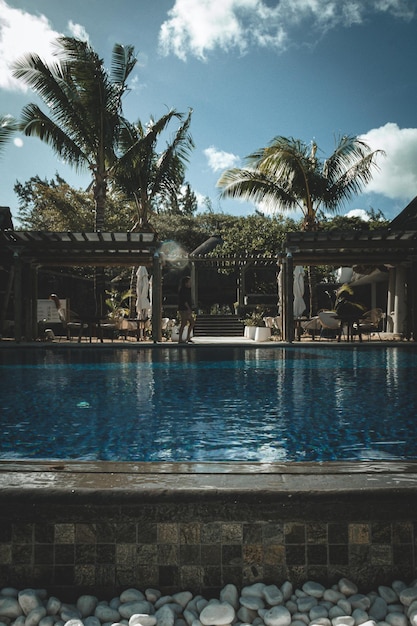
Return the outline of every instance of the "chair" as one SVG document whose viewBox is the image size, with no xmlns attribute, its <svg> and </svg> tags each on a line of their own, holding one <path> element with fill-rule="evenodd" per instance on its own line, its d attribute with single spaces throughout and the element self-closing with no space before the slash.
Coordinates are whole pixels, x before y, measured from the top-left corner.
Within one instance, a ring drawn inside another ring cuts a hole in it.
<svg viewBox="0 0 417 626">
<path fill-rule="evenodd" d="M 368 335 L 368 340 L 370 340 L 373 333 L 377 334 L 379 339 L 381 339 L 380 332 L 380 328 L 381 322 L 383 318 L 383 313 L 382 309 L 376 308 L 368 311 L 364 313 L 358 324 L 358 331 L 363 334 Z"/>
<path fill-rule="evenodd" d="M 314 340 L 317 332 L 322 330 L 323 327 L 321 323 L 318 315 L 311 318 L 301 322 L 301 327 L 303 330 L 304 334 L 311 335 L 312 339 Z"/>
<path fill-rule="evenodd" d="M 115 322 L 110 322 L 107 320 L 103 320 L 105 321 L 100 321 L 99 327 L 98 327 L 97 331 L 100 335 L 100 341 L 103 342 L 104 337 L 105 333 L 106 335 L 110 335 L 111 342 L 113 342 L 117 328 L 117 326 Z"/>
<path fill-rule="evenodd" d="M 320 339 L 323 335 L 323 330 L 327 329 L 333 331 L 333 335 L 335 331 L 339 340 L 343 330 L 341 326 L 341 320 L 337 317 L 337 313 L 334 311 L 320 311 L 318 314 L 319 321 L 321 326 Z"/>
</svg>

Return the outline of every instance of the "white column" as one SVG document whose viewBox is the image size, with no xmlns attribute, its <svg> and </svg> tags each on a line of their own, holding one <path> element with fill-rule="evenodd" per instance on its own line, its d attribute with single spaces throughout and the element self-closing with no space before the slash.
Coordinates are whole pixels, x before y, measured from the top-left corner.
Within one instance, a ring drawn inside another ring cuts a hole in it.
<svg viewBox="0 0 417 626">
<path fill-rule="evenodd" d="M 403 333 L 405 330 L 405 323 L 407 308 L 406 309 L 405 291 L 406 270 L 404 266 L 397 266 L 396 270 L 395 279 L 394 307 L 393 324 L 393 333 Z"/>
<path fill-rule="evenodd" d="M 393 332 L 393 323 L 395 292 L 395 286 L 396 268 L 392 266 L 389 270 L 389 277 L 387 298 L 386 317 L 386 324 L 385 328 L 386 332 Z"/>
</svg>

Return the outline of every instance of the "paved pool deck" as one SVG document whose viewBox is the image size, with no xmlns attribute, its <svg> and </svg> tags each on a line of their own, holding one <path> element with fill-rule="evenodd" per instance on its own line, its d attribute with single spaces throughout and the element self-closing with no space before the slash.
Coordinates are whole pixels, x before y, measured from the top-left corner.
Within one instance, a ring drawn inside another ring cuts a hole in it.
<svg viewBox="0 0 417 626">
<path fill-rule="evenodd" d="M 12 498 L 75 500 L 73 498 L 107 502 L 134 499 L 147 500 L 173 498 L 209 498 L 246 496 L 244 498 L 272 498 L 322 495 L 344 497 L 365 495 L 371 492 L 381 497 L 394 496 L 406 497 L 417 507 L 417 462 L 384 461 L 379 462 L 273 463 L 142 463 L 116 462 L 11 460 L 0 462 L 0 502 Z"/>
</svg>

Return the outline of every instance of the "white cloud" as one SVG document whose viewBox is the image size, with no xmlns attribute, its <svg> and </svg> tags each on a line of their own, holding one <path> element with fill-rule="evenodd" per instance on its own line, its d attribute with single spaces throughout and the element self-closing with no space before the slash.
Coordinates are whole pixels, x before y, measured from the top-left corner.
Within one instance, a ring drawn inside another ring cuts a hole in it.
<svg viewBox="0 0 417 626">
<path fill-rule="evenodd" d="M 367 221 L 371 220 L 369 215 L 365 210 L 361 209 L 357 208 L 359 209 L 353 209 L 346 213 L 346 217 L 357 217 L 363 220 L 363 221 Z"/>
<path fill-rule="evenodd" d="M 26 86 L 13 78 L 10 69 L 12 62 L 30 52 L 35 52 L 48 61 L 52 56 L 50 43 L 60 34 L 52 29 L 46 17 L 42 15 L 34 15 L 18 9 L 11 8 L 4 0 L 0 0 L 0 87 L 9 90 L 26 90 Z"/>
<path fill-rule="evenodd" d="M 314 39 L 317 35 L 337 26 L 349 27 L 353 24 L 359 24 L 376 13 L 386 12 L 403 19 L 411 19 L 416 13 L 415 0 L 275 0 L 274 6 L 264 0 L 180 0 L 175 0 L 174 6 L 168 13 L 168 18 L 161 26 L 159 42 L 161 51 L 166 55 L 171 52 L 184 61 L 189 54 L 204 60 L 209 53 L 218 48 L 224 50 L 237 49 L 244 53 L 250 45 L 254 44 L 261 47 L 269 47 L 281 50 L 285 49 L 291 39 L 293 28 L 302 28 L 304 37 L 309 36 Z"/>
<path fill-rule="evenodd" d="M 396 123 L 388 123 L 383 126 L 369 131 L 361 137 L 373 150 L 380 149 L 385 151 L 387 157 L 379 157 L 377 161 L 380 170 L 374 171 L 373 178 L 364 191 L 382 194 L 388 198 L 408 201 L 417 195 L 417 128 L 407 128 L 401 129 Z"/>
<path fill-rule="evenodd" d="M 71 36 L 76 38 L 80 40 L 88 42 L 89 40 L 89 36 L 84 26 L 81 25 L 77 23 L 75 23 L 70 20 L 68 24 L 68 28 L 71 34 Z"/>
<path fill-rule="evenodd" d="M 19 137 L 13 140 L 14 145 L 19 148 L 23 147 L 23 140 Z"/>
<path fill-rule="evenodd" d="M 240 162 L 240 158 L 234 154 L 219 150 L 213 146 L 211 146 L 203 151 L 207 158 L 210 169 L 214 172 L 220 171 L 234 167 L 237 167 Z"/>
<path fill-rule="evenodd" d="M 47 18 L 41 14 L 34 14 L 9 6 L 5 0 L 0 0 L 0 88 L 12 91 L 28 91 L 24 83 L 13 78 L 11 70 L 12 64 L 18 59 L 29 53 L 35 53 L 48 63 L 53 60 L 53 44 L 62 33 L 55 31 Z M 88 34 L 83 26 L 70 21 L 68 25 L 68 34 L 88 42 Z"/>
</svg>

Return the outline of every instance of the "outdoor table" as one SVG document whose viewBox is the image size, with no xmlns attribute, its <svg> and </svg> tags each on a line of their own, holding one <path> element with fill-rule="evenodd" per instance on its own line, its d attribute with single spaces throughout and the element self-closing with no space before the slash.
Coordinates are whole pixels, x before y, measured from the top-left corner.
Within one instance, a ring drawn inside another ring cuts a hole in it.
<svg viewBox="0 0 417 626">
<path fill-rule="evenodd" d="M 120 332 L 124 335 L 125 339 L 127 339 L 127 335 L 129 331 L 135 332 L 137 341 L 140 341 L 144 339 L 144 331 L 147 320 L 143 319 L 133 318 L 126 318 L 121 321 L 119 327 Z"/>
<path fill-rule="evenodd" d="M 359 323 L 361 316 L 357 315 L 353 316 L 349 316 L 335 316 L 336 319 L 340 320 L 340 326 L 338 338 L 338 342 L 342 341 L 341 340 L 341 335 L 344 327 L 346 327 L 346 341 L 354 342 L 354 325 L 357 324 L 357 332 L 360 342 L 362 342 L 362 336 Z"/>
<path fill-rule="evenodd" d="M 99 338 L 102 344 L 103 342 L 103 336 L 101 328 L 101 322 L 99 317 L 93 316 L 81 316 L 80 319 L 80 329 L 78 339 L 78 343 L 82 342 L 81 341 L 84 328 L 88 329 L 89 342 L 92 343 L 92 337 L 95 330 L 96 334 L 98 340 Z"/>
</svg>

